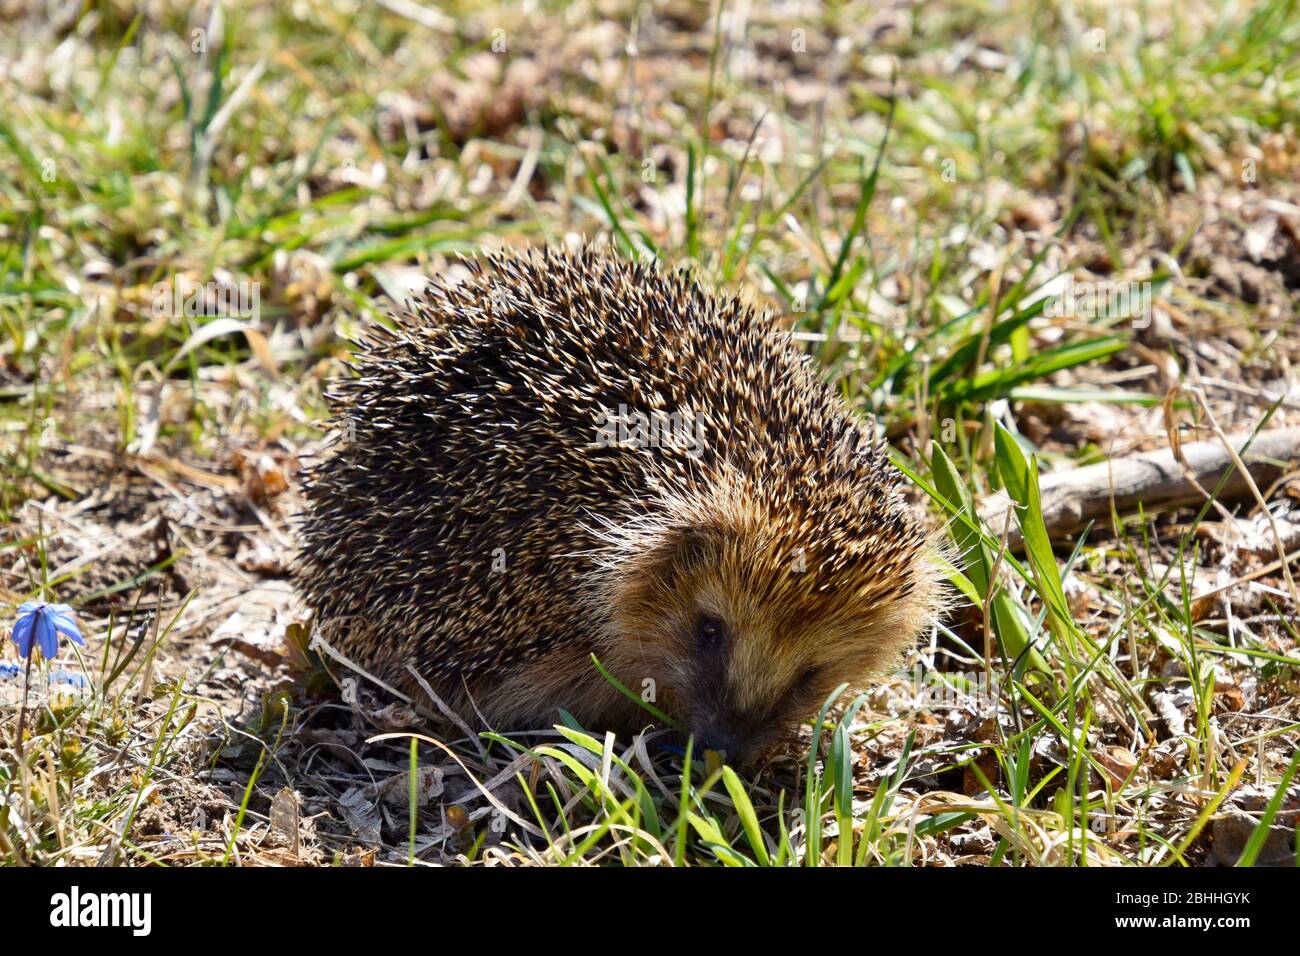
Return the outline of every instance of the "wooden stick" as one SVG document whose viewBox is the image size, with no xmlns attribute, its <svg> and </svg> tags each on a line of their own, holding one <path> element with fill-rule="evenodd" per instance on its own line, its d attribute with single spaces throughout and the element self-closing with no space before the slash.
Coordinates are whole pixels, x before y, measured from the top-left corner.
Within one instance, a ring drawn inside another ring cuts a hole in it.
<svg viewBox="0 0 1300 956">
<path fill-rule="evenodd" d="M 1197 483 L 1211 494 L 1232 464 L 1233 456 L 1218 439 L 1183 445 L 1181 450 L 1188 469 L 1181 466 L 1170 449 L 1133 455 L 1039 477 L 1043 515 L 1049 533 L 1054 537 L 1079 531 L 1090 521 L 1109 524 L 1112 503 L 1120 516 L 1136 511 L 1140 505 L 1148 512 L 1205 502 Z M 1300 426 L 1259 432 L 1243 458 L 1257 486 L 1266 487 L 1288 471 L 1291 463 L 1300 462 Z M 1009 502 L 1004 494 L 981 502 L 980 513 L 992 528 L 1000 528 Z M 1240 471 L 1235 469 L 1217 496 L 1220 501 L 1250 494 L 1250 483 Z M 1250 438 L 1249 432 L 1227 436 L 1238 454 Z M 1012 528 L 1008 545 L 1019 550 L 1024 545 L 1017 525 Z"/>
</svg>

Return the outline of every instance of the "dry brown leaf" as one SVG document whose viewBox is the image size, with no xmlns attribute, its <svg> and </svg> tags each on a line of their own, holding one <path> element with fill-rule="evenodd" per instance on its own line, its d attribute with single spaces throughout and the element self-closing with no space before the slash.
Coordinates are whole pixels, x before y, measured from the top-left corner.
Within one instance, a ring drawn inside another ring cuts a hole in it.
<svg viewBox="0 0 1300 956">
<path fill-rule="evenodd" d="M 1115 787 L 1124 785 L 1138 764 L 1138 756 L 1122 748 L 1114 746 L 1109 746 L 1094 752 L 1094 758 L 1106 771 Z"/>
</svg>

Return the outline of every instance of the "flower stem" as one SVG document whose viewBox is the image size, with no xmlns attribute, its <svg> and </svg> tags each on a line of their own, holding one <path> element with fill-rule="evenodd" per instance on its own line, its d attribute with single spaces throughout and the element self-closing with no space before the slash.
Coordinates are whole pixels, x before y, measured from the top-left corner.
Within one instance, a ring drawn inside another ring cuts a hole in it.
<svg viewBox="0 0 1300 956">
<path fill-rule="evenodd" d="M 23 690 L 23 695 L 20 707 L 20 713 L 17 731 L 17 749 L 21 757 L 23 748 L 25 720 L 26 714 L 30 673 L 33 655 L 29 653 L 24 673 Z"/>
</svg>

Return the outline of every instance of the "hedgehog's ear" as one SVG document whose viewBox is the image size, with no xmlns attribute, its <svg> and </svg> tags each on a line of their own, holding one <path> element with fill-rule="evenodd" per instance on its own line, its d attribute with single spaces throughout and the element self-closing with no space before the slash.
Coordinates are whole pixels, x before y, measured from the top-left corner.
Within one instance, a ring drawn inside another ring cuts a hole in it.
<svg viewBox="0 0 1300 956">
<path fill-rule="evenodd" d="M 680 525 L 667 530 L 653 549 L 655 553 L 652 559 L 663 569 L 678 572 L 697 570 L 709 566 L 717 560 L 723 542 L 721 534 L 716 528 L 693 525 Z"/>
<path fill-rule="evenodd" d="M 700 567 L 708 564 L 714 559 L 719 543 L 716 531 L 702 527 L 687 526 L 675 530 L 672 534 L 670 543 L 679 562 L 694 567 Z"/>
<path fill-rule="evenodd" d="M 708 529 L 685 525 L 673 525 L 659 528 L 648 534 L 641 533 L 637 549 L 628 552 L 629 563 L 626 570 L 640 576 L 663 580 L 710 565 L 716 556 L 719 542 L 715 533 Z"/>
<path fill-rule="evenodd" d="M 650 528 L 644 526 L 625 529 L 621 535 L 620 553 L 615 559 L 624 586 L 632 586 L 634 590 L 674 587 L 674 582 L 684 575 L 691 575 L 716 564 L 721 555 L 724 542 L 722 533 L 717 528 L 686 522 L 674 522 Z"/>
</svg>

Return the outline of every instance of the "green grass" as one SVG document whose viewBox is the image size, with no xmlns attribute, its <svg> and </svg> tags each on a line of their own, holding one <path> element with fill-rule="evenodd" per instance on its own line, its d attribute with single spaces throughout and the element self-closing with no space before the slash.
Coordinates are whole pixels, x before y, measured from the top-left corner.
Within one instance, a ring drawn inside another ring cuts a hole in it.
<svg viewBox="0 0 1300 956">
<path fill-rule="evenodd" d="M 460 254 L 504 244 L 563 243 L 580 234 L 762 300 L 793 327 L 853 409 L 876 417 L 934 520 L 947 523 L 956 609 L 924 650 L 927 680 L 996 682 L 995 719 L 984 731 L 946 733 L 929 708 L 907 704 L 903 677 L 830 701 L 798 748 L 755 777 L 688 750 L 684 756 L 562 724 L 537 735 L 401 736 L 368 705 L 369 753 L 401 777 L 404 802 L 376 845 L 379 861 L 753 865 L 1199 865 L 1219 810 L 1245 778 L 1281 792 L 1293 778 L 1300 717 L 1292 701 L 1300 637 L 1280 595 L 1251 631 L 1208 627 L 1194 603 L 1209 505 L 1174 528 L 1138 514 L 1065 545 L 1048 538 L 1038 499 L 1039 469 L 1104 458 L 1098 441 L 1037 442 L 1032 419 L 1090 402 L 1136 416 L 1167 398 L 1148 378 L 1110 383 L 1144 361 L 1132 317 L 1049 318 L 1043 289 L 1105 253 L 1104 278 L 1146 280 L 1208 340 L 1228 329 L 1244 363 L 1275 378 L 1300 352 L 1278 320 L 1174 267 L 1200 223 L 1180 206 L 1200 189 L 1290 197 L 1300 105 L 1300 22 L 1294 1 L 1192 8 L 1165 24 L 1138 5 L 942 4 L 868 37 L 875 4 L 835 4 L 805 22 L 756 4 L 745 29 L 755 59 L 740 58 L 722 22 L 662 23 L 632 2 L 592 33 L 594 6 L 448 3 L 451 29 L 425 29 L 372 4 L 295 3 L 231 5 L 221 22 L 191 22 L 180 3 L 139 18 L 117 3 L 91 4 L 59 35 L 41 23 L 0 40 L 0 58 L 41 53 L 0 105 L 0 601 L 55 599 L 75 605 L 102 660 L 83 662 L 96 693 L 31 713 L 25 741 L 5 710 L 0 857 L 9 862 L 255 863 L 278 858 L 267 806 L 286 784 L 337 817 L 341 788 L 316 782 L 301 732 L 332 713 L 329 670 L 316 661 L 311 695 L 267 682 L 239 719 L 203 685 L 237 656 L 191 659 L 219 621 L 208 609 L 241 593 L 224 582 L 180 586 L 201 553 L 230 562 L 239 538 L 276 537 L 288 523 L 272 499 L 252 492 L 241 461 L 311 452 L 324 433 L 323 382 L 340 371 L 352 335 L 377 322 L 406 271 L 445 271 Z M 79 565 L 67 551 L 98 489 L 142 480 L 156 499 L 200 495 L 194 507 L 237 530 L 194 529 L 122 566 L 110 551 Z M 259 316 L 157 316 L 154 284 L 177 277 L 258 284 Z M 192 798 L 180 778 L 199 778 L 226 818 L 177 841 L 139 818 Z M 975 504 L 999 488 L 1015 499 L 1025 555 L 1008 553 Z M 1264 687 L 1273 703 L 1241 718 L 1223 707 L 1223 684 Z M 1183 732 L 1164 731 L 1154 693 L 1186 691 Z M 315 863 L 342 860 L 354 843 L 331 830 L 310 847 Z M 1050 199 L 1056 212 L 1042 229 L 1016 224 L 1027 199 Z M 531 57 L 540 80 L 475 79 Z M 427 798 L 416 787 L 422 766 L 460 781 Z M 1255 861 L 1281 798 L 1264 812 L 1243 861 Z M 126 636 L 156 602 L 150 636 Z M 632 18 L 639 16 L 637 62 L 625 50 Z M 1189 421 L 1197 406 L 1176 395 L 1171 412 Z M 495 28 L 506 28 L 509 54 L 490 52 Z M 37 502 L 72 520 L 52 526 Z M 1158 343 L 1183 370 L 1187 354 Z"/>
</svg>

